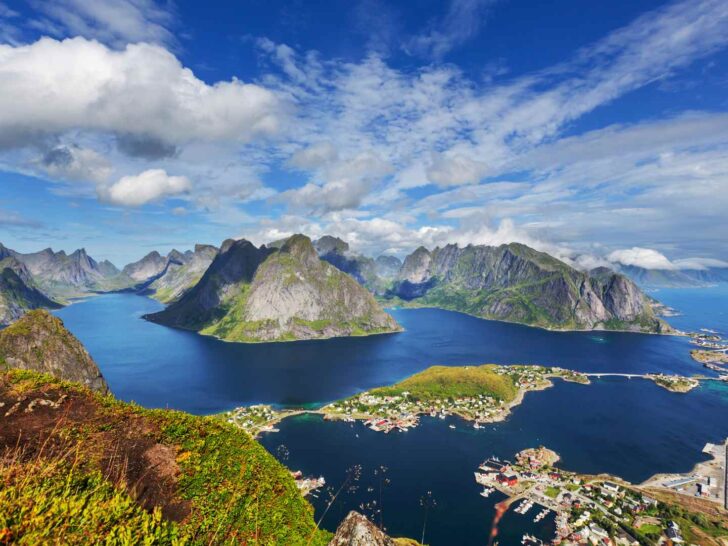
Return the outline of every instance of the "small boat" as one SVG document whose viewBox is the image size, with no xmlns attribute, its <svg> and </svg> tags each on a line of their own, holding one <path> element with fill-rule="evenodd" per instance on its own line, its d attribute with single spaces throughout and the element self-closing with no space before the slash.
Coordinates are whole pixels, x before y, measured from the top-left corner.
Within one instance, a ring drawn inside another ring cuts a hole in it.
<svg viewBox="0 0 728 546">
<path fill-rule="evenodd" d="M 485 487 L 480 493 L 480 495 L 486 498 L 492 493 L 494 489 L 493 488 Z"/>
<path fill-rule="evenodd" d="M 455 425 L 451 425 L 453 424 L 449 425 L 450 430 L 451 429 L 455 429 L 456 428 Z"/>
</svg>

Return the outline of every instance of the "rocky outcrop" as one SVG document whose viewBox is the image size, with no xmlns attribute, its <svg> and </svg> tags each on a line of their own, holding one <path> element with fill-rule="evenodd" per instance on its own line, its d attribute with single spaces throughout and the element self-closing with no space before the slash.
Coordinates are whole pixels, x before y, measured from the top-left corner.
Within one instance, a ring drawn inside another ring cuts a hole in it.
<svg viewBox="0 0 728 546">
<path fill-rule="evenodd" d="M 225 241 L 216 257 L 197 285 L 163 311 L 146 317 L 150 320 L 172 326 L 190 329 L 231 341 L 276 341 L 370 334 L 396 331 L 400 328 L 391 317 L 383 311 L 371 295 L 353 279 L 319 258 L 310 239 L 302 235 L 293 235 L 276 248 L 256 247 L 247 240 Z"/>
<path fill-rule="evenodd" d="M 631 280 L 609 270 L 587 273 L 579 271 L 549 255 L 520 244 L 513 243 L 496 247 L 470 245 L 464 248 L 450 245 L 430 251 L 422 246 L 406 258 L 399 274 L 399 280 L 386 295 L 425 304 L 464 312 L 487 318 L 510 321 L 557 329 L 611 329 L 656 332 L 666 331 L 669 327 L 655 316 L 648 299 Z"/>
<path fill-rule="evenodd" d="M 338 527 L 334 536 L 328 546 L 396 546 L 396 542 L 377 527 L 364 516 L 352 510 Z"/>
<path fill-rule="evenodd" d="M 35 285 L 31 275 L 26 266 L 13 257 L 9 256 L 0 260 L 0 326 L 7 325 L 21 317 L 29 310 L 41 308 L 59 309 L 60 305 L 43 294 Z"/>
<path fill-rule="evenodd" d="M 64 326 L 62 321 L 44 310 L 34 310 L 26 313 L 23 317 L 0 332 L 0 364 L 4 369 L 17 368 L 52 374 L 60 379 L 81 383 L 94 390 L 108 393 L 108 387 L 98 367 L 81 343 Z"/>
</svg>

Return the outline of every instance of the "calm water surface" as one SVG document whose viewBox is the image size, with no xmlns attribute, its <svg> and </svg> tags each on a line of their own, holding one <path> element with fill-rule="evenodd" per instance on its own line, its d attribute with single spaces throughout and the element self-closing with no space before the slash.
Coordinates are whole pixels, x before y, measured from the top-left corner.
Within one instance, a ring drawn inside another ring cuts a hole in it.
<svg viewBox="0 0 728 546">
<path fill-rule="evenodd" d="M 499 494 L 483 499 L 472 477 L 478 463 L 493 453 L 506 459 L 525 447 L 547 445 L 561 454 L 563 468 L 588 473 L 609 472 L 638 483 L 656 472 L 685 471 L 701 460 L 703 443 L 728 437 L 728 385 L 710 381 L 687 395 L 672 394 L 645 380 L 602 379 L 588 386 L 558 382 L 553 389 L 529 394 L 508 420 L 477 431 L 460 420 L 423 419 L 421 426 L 408 432 L 385 435 L 371 432 L 360 424 L 326 423 L 316 416 L 301 416 L 280 423 L 281 432 L 263 437 L 262 443 L 290 467 L 324 477 L 337 488 L 353 465 L 361 465 L 361 478 L 353 491 L 346 490 L 324 519 L 324 526 L 333 530 L 349 508 L 372 513 L 375 499 L 385 525 L 392 534 L 421 538 L 423 515 L 420 498 L 430 490 L 437 504 L 428 517 L 426 541 L 432 545 L 485 544 Z M 92 298 L 57 312 L 69 328 L 86 344 L 118 397 L 152 407 L 170 407 L 203 414 L 257 402 L 285 404 L 321 403 L 401 379 L 432 364 L 457 365 L 486 362 L 551 364 L 584 371 L 701 373 L 705 370 L 690 359 L 688 340 L 672 337 L 617 333 L 559 333 L 485 320 L 439 310 L 392 310 L 394 317 L 407 329 L 403 334 L 295 343 L 247 345 L 227 343 L 142 321 L 141 315 L 161 308 L 156 301 L 126 293 Z M 669 320 L 678 328 L 728 330 L 728 288 L 695 290 L 665 290 L 652 294 L 684 314 Z M 535 507 L 524 517 L 509 511 L 501 522 L 500 545 L 518 544 L 525 531 L 547 538 L 554 532 L 553 516 L 536 525 L 532 521 L 538 511 Z M 320 517 L 325 503 L 324 494 L 312 500 Z M 390 483 L 379 491 L 382 464 Z"/>
</svg>

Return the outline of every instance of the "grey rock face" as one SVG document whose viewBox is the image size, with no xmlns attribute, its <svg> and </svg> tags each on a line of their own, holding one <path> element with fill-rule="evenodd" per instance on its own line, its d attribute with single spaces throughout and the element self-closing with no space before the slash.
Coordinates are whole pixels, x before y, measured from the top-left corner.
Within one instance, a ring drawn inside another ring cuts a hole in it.
<svg viewBox="0 0 728 546">
<path fill-rule="evenodd" d="M 337 529 L 336 533 L 330 542 L 328 546 L 395 546 L 394 540 L 384 533 L 365 517 L 355 511 L 351 511 L 342 522 Z"/>
<path fill-rule="evenodd" d="M 291 237 L 275 248 L 262 247 L 257 248 L 248 241 L 226 241 L 198 284 L 165 310 L 147 317 L 151 320 L 173 326 L 191 329 L 233 341 L 293 340 L 396 331 L 400 328 L 393 319 L 383 311 L 371 295 L 353 279 L 319 258 L 310 240 L 301 234 Z"/>
<path fill-rule="evenodd" d="M 44 310 L 35 310 L 29 312 L 16 322 L 0 332 L 0 360 L 5 368 L 17 368 L 52 374 L 61 379 L 81 383 L 98 392 L 108 392 L 108 387 L 98 367 L 81 343 L 65 328 L 62 321 Z"/>
<path fill-rule="evenodd" d="M 31 275 L 26 266 L 13 257 L 9 256 L 0 260 L 0 325 L 7 325 L 21 317 L 29 310 L 41 308 L 59 308 L 60 305 L 43 294 L 35 285 Z"/>
</svg>

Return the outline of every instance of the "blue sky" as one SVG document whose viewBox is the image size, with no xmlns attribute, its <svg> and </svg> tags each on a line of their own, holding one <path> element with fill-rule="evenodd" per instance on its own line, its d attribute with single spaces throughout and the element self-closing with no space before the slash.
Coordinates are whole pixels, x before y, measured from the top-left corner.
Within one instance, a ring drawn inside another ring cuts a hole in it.
<svg viewBox="0 0 728 546">
<path fill-rule="evenodd" d="M 92 256 L 122 265 L 152 250 L 186 249 L 198 242 L 217 244 L 227 237 L 246 237 L 259 244 L 296 232 L 341 235 L 359 252 L 405 254 L 420 245 L 525 243 L 584 268 L 617 262 L 669 269 L 728 265 L 728 3 L 719 0 L 592 2 L 575 1 L 463 0 L 400 2 L 377 0 L 320 1 L 158 2 L 151 0 L 58 0 L 54 2 L 0 0 L 0 242 L 21 251 L 86 248 Z"/>
</svg>

